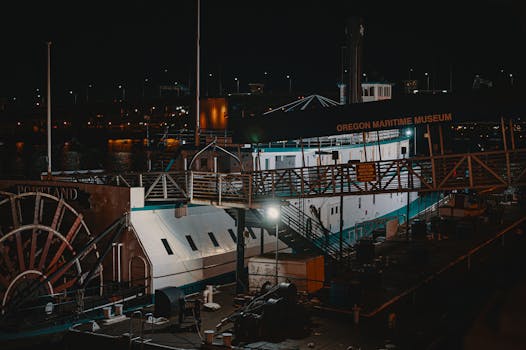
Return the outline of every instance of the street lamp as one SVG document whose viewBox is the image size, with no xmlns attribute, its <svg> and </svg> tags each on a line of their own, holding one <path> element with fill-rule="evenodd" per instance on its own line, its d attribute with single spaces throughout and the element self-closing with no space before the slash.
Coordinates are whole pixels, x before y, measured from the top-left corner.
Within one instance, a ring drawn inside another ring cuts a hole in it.
<svg viewBox="0 0 526 350">
<path fill-rule="evenodd" d="M 149 78 L 144 78 L 142 88 L 142 96 L 144 99 L 145 95 L 146 85 L 148 84 L 149 80 Z"/>
<path fill-rule="evenodd" d="M 513 74 L 510 73 L 509 76 L 511 85 L 513 85 Z"/>
<path fill-rule="evenodd" d="M 279 229 L 280 213 L 280 209 L 279 205 L 272 205 L 274 206 L 269 206 L 266 210 L 266 215 L 270 222 L 275 222 L 276 226 L 275 225 L 276 233 L 275 231 L 276 239 L 275 262 L 275 280 L 276 286 L 278 283 L 278 261 L 279 235 Z"/>
<path fill-rule="evenodd" d="M 119 83 L 118 88 L 122 90 L 122 101 L 126 100 L 125 99 L 125 88 L 121 83 L 120 85 Z"/>
<path fill-rule="evenodd" d="M 292 82 L 291 77 L 290 75 L 286 75 L 287 80 L 288 78 L 289 84 L 289 94 L 291 94 L 292 88 Z"/>
<path fill-rule="evenodd" d="M 424 73 L 427 79 L 427 90 L 431 89 L 430 88 L 430 77 L 428 73 L 429 72 L 426 72 Z"/>
<path fill-rule="evenodd" d="M 413 71 L 413 68 L 410 68 L 409 71 L 409 79 L 407 80 L 411 80 L 411 76 Z"/>
<path fill-rule="evenodd" d="M 239 84 L 239 80 L 236 76 L 234 79 L 236 81 L 237 89 L 237 93 L 241 92 L 240 91 Z"/>
<path fill-rule="evenodd" d="M 213 76 L 213 75 L 214 74 L 210 73 L 209 72 L 208 77 L 206 89 L 206 96 L 209 96 L 210 85 L 210 81 Z"/>
<path fill-rule="evenodd" d="M 88 86 L 86 88 L 86 103 L 90 102 L 89 101 L 89 89 L 93 88 L 93 84 L 88 84 Z"/>
<path fill-rule="evenodd" d="M 369 81 L 367 79 L 367 74 L 365 73 L 361 74 L 363 75 L 365 82 Z"/>
<path fill-rule="evenodd" d="M 74 104 L 78 103 L 77 102 L 77 94 L 75 93 L 71 90 L 69 90 L 69 94 L 73 96 L 74 100 Z"/>
</svg>

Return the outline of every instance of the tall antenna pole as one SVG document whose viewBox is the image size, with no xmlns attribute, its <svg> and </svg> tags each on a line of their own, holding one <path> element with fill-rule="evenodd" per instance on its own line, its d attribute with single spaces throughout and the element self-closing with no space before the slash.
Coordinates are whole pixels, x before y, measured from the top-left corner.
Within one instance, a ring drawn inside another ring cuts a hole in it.
<svg viewBox="0 0 526 350">
<path fill-rule="evenodd" d="M 197 0 L 197 30 L 196 61 L 196 115 L 195 138 L 195 146 L 199 148 L 200 142 L 200 104 L 199 106 L 200 100 L 200 0 Z"/>
<path fill-rule="evenodd" d="M 47 170 L 48 178 L 50 178 L 52 170 L 51 163 L 52 165 L 51 152 L 51 94 L 51 88 L 50 65 L 50 52 L 51 42 L 47 42 L 47 101 L 47 161 L 48 159 Z"/>
</svg>

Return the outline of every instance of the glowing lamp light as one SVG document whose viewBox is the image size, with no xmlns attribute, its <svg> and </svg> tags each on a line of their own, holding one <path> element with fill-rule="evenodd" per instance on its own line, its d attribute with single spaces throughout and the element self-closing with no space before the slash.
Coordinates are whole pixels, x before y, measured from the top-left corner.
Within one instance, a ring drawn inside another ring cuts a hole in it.
<svg viewBox="0 0 526 350">
<path fill-rule="evenodd" d="M 271 206 L 266 209 L 266 214 L 267 218 L 273 221 L 275 221 L 279 219 L 280 215 L 280 211 L 278 207 Z"/>
<path fill-rule="evenodd" d="M 411 136 L 412 135 L 412 131 L 409 129 L 408 128 L 405 132 L 406 137 L 407 136 Z"/>
</svg>

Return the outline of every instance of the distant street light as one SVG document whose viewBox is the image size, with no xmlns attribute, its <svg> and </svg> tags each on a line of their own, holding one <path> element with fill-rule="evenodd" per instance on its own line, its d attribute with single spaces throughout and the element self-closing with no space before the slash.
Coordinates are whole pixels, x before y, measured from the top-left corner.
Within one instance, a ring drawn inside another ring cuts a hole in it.
<svg viewBox="0 0 526 350">
<path fill-rule="evenodd" d="M 413 68 L 409 68 L 409 80 L 411 80 L 412 72 L 413 72 Z"/>
<path fill-rule="evenodd" d="M 364 78 L 365 83 L 366 82 L 368 81 L 367 76 L 367 74 L 365 73 L 362 74 Z"/>
<path fill-rule="evenodd" d="M 124 102 L 125 100 L 125 89 L 124 85 L 120 84 L 119 83 L 118 87 L 121 91 L 122 89 L 122 100 L 120 101 Z"/>
<path fill-rule="evenodd" d="M 75 93 L 71 90 L 69 90 L 69 94 L 73 96 L 74 105 L 75 104 L 77 103 L 77 94 Z"/>
<path fill-rule="evenodd" d="M 88 84 L 88 86 L 86 88 L 86 103 L 90 102 L 89 101 L 89 89 L 93 88 L 93 84 Z"/>
<path fill-rule="evenodd" d="M 287 80 L 288 78 L 289 84 L 289 94 L 293 93 L 292 92 L 292 80 L 291 75 L 286 75 Z"/>
<path fill-rule="evenodd" d="M 213 76 L 213 74 L 211 73 L 209 73 L 208 76 L 206 90 L 206 96 L 209 96 L 210 85 L 210 81 Z"/>
<path fill-rule="evenodd" d="M 237 93 L 241 92 L 240 91 L 239 83 L 239 79 L 236 77 L 233 79 L 236 81 L 237 89 Z"/>
<path fill-rule="evenodd" d="M 510 80 L 511 85 L 513 85 L 513 74 L 509 73 L 511 74 L 509 74 Z"/>
<path fill-rule="evenodd" d="M 149 78 L 144 78 L 143 84 L 142 87 L 142 96 L 144 99 L 145 95 L 146 85 L 148 84 L 149 80 Z"/>
<path fill-rule="evenodd" d="M 427 90 L 431 89 L 430 88 L 430 77 L 428 73 L 429 72 L 426 72 L 424 73 L 427 78 Z"/>
</svg>

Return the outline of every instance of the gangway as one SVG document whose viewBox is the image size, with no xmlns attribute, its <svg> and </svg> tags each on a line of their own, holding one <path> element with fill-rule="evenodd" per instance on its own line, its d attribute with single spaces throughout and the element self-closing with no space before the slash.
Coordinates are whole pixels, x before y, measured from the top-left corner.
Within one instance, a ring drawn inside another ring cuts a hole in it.
<svg viewBox="0 0 526 350">
<path fill-rule="evenodd" d="M 526 185 L 526 149 L 456 154 L 407 158 L 369 162 L 244 172 L 240 173 L 224 173 L 189 171 L 131 173 L 119 174 L 90 174 L 68 175 L 67 179 L 56 176 L 55 180 L 62 180 L 111 184 L 120 186 L 145 187 L 145 201 L 162 202 L 184 201 L 188 203 L 243 208 L 263 208 L 268 201 L 295 198 L 303 198 L 374 194 L 404 192 L 438 192 L 471 189 L 477 190 L 502 189 L 512 186 Z M 371 168 L 373 176 L 366 181 L 360 181 L 360 168 L 365 164 L 371 177 Z"/>
</svg>

